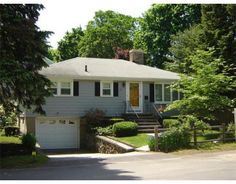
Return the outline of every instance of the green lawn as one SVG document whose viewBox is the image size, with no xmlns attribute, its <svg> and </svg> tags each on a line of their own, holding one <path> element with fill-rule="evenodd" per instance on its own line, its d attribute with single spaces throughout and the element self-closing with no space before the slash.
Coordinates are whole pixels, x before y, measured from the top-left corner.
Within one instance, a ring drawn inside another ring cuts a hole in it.
<svg viewBox="0 0 236 184">
<path fill-rule="evenodd" d="M 1 129 L 0 132 L 0 143 L 12 143 L 21 144 L 22 140 L 21 142 L 20 136 L 5 136 L 5 134 L 3 129 Z"/>
<path fill-rule="evenodd" d="M 137 134 L 136 136 L 122 137 L 112 137 L 112 139 L 117 140 L 121 142 L 123 142 L 135 147 L 139 147 L 144 146 L 148 144 L 148 140 L 150 136 L 149 136 L 146 134 Z"/>
<path fill-rule="evenodd" d="M 7 136 L 1 135 L 0 138 L 0 143 L 12 143 L 21 144 L 21 140 L 20 137 L 16 136 Z"/>
<path fill-rule="evenodd" d="M 14 168 L 31 167 L 38 166 L 43 164 L 47 162 L 48 161 L 48 157 L 44 155 L 40 154 L 38 154 L 35 156 L 29 155 L 15 156 L 1 157 L 0 160 L 0 167 L 3 168 Z"/>
</svg>

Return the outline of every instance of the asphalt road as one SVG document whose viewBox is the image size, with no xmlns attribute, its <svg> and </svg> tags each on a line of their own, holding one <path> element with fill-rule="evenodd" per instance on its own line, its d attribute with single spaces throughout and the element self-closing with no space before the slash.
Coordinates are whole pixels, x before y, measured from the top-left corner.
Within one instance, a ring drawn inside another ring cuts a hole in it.
<svg viewBox="0 0 236 184">
<path fill-rule="evenodd" d="M 48 164 L 37 168 L 13 169 L 0 169 L 0 179 L 5 180 L 11 179 L 12 180 L 81 180 L 156 180 L 232 180 L 236 180 L 236 151 L 226 151 L 228 152 L 223 152 L 203 154 L 197 154 L 185 156 L 177 156 L 172 154 L 156 153 L 138 153 L 136 152 L 132 153 L 115 155 L 93 154 L 51 155 Z"/>
</svg>

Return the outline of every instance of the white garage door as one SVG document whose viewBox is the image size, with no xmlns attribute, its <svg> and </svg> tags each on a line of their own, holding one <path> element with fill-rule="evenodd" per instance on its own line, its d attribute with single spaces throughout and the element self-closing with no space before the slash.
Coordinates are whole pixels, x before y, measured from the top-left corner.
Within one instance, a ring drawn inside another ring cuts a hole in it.
<svg viewBox="0 0 236 184">
<path fill-rule="evenodd" d="M 74 119 L 53 118 L 41 118 L 36 120 L 36 138 L 42 149 L 61 149 L 78 148 L 79 142 L 79 126 L 78 122 Z"/>
</svg>

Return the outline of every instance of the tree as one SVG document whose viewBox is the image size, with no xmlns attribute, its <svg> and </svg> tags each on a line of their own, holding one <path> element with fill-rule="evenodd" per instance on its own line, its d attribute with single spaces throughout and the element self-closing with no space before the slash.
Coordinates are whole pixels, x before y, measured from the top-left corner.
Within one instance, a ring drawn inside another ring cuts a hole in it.
<svg viewBox="0 0 236 184">
<path fill-rule="evenodd" d="M 225 65 L 229 66 L 228 74 L 232 76 L 236 76 L 236 19 L 236 5 L 230 4 L 231 5 L 222 4 L 224 5 L 218 4 L 212 4 L 210 5 L 202 5 L 202 18 L 201 22 L 203 33 L 200 38 L 202 44 L 206 44 L 206 47 L 214 47 L 216 51 L 215 53 L 216 57 L 221 58 L 224 62 Z"/>
<path fill-rule="evenodd" d="M 57 62 L 61 61 L 60 53 L 59 53 L 58 49 L 54 49 L 50 48 L 49 50 L 48 48 L 48 52 L 47 57 L 51 60 Z"/>
<path fill-rule="evenodd" d="M 178 32 L 176 35 L 172 35 L 171 38 L 171 46 L 169 49 L 170 53 L 169 60 L 170 61 L 165 63 L 165 68 L 168 70 L 179 73 L 187 74 L 191 74 L 192 72 L 191 67 L 192 63 L 191 58 L 196 52 L 199 49 L 205 49 L 205 46 L 202 45 L 199 39 L 200 36 L 203 32 L 201 25 L 198 24 L 187 29 L 182 32 Z"/>
<path fill-rule="evenodd" d="M 190 76 L 183 74 L 178 82 L 174 86 L 177 90 L 183 93 L 184 99 L 176 101 L 167 108 L 170 109 L 178 109 L 182 115 L 192 115 L 196 117 L 201 117 L 207 119 L 217 119 L 217 115 L 219 116 L 223 112 L 231 111 L 231 107 L 232 108 L 236 101 L 229 98 L 225 93 L 235 90 L 236 84 L 235 77 L 231 76 L 228 76 L 224 73 L 218 73 L 219 69 L 223 67 L 225 72 L 226 68 L 222 63 L 221 59 L 216 59 L 214 56 L 216 51 L 212 50 L 208 51 L 198 50 L 195 55 L 191 56 L 192 63 L 190 67 L 193 70 Z"/>
<path fill-rule="evenodd" d="M 135 19 L 129 16 L 118 13 L 111 11 L 97 11 L 95 15 L 94 19 L 89 22 L 82 38 L 79 44 L 79 51 L 82 57 L 88 57 L 109 58 L 113 58 L 115 55 L 115 48 L 129 49 L 133 47 L 133 37 L 135 26 Z"/>
<path fill-rule="evenodd" d="M 58 59 L 63 60 L 69 59 L 80 56 L 79 49 L 78 50 L 78 45 L 80 41 L 84 34 L 81 27 L 77 27 L 79 28 L 72 28 L 72 31 L 70 32 L 66 32 L 65 36 L 58 42 L 58 48 L 57 48 L 60 58 Z"/>
<path fill-rule="evenodd" d="M 175 34 L 180 31 L 182 31 L 196 23 L 200 23 L 201 13 L 201 9 L 200 5 L 187 5 L 183 4 L 181 5 L 161 4 L 163 5 L 154 4 L 144 15 L 143 19 L 141 22 L 141 31 L 135 35 L 141 38 L 139 39 L 134 39 L 140 43 L 135 43 L 135 47 L 138 47 L 140 45 L 141 48 L 146 51 L 149 65 L 156 66 L 160 68 L 164 67 L 163 63 L 168 61 L 168 57 L 171 53 L 169 52 L 170 42 L 170 36 Z M 140 39 L 143 39 L 141 42 Z"/>
<path fill-rule="evenodd" d="M 42 104 L 45 104 L 45 97 L 50 95 L 50 92 L 45 88 L 50 86 L 51 82 L 37 72 L 42 68 L 47 66 L 43 59 L 47 54 L 48 47 L 46 43 L 46 38 L 49 36 L 50 32 L 40 31 L 36 25 L 39 15 L 39 11 L 43 9 L 43 5 L 35 4 L 11 4 L 7 5 L 3 4 L 0 7 L 0 56 L 0 105 L 2 105 L 6 114 L 10 113 L 14 110 L 20 111 L 20 106 L 26 108 L 30 108 L 33 106 L 35 112 L 43 113 Z"/>
</svg>

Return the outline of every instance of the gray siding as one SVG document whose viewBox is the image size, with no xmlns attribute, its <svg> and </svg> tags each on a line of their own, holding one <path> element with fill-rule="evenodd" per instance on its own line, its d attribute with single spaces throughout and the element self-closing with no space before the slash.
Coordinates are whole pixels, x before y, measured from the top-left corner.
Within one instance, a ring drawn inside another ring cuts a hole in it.
<svg viewBox="0 0 236 184">
<path fill-rule="evenodd" d="M 112 116 L 119 115 L 123 113 L 124 113 L 125 103 L 126 98 L 125 85 L 123 88 L 122 82 L 119 82 L 119 96 L 117 97 L 97 97 L 95 96 L 94 81 L 79 81 L 79 96 L 62 97 L 62 96 L 55 97 L 51 97 L 46 100 L 46 105 L 43 106 L 47 116 L 83 116 L 85 112 L 86 111 L 92 108 L 98 108 L 104 110 L 108 116 Z"/>
</svg>

